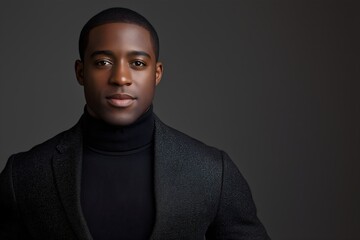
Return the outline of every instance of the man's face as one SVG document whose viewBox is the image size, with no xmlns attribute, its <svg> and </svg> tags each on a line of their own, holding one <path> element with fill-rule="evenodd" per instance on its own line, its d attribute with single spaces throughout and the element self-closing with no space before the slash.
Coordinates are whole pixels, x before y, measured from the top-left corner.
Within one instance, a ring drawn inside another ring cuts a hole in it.
<svg viewBox="0 0 360 240">
<path fill-rule="evenodd" d="M 76 75 L 79 83 L 84 86 L 87 109 L 93 117 L 101 119 L 110 124 L 115 125 L 124 126 L 132 123 L 149 108 L 153 99 L 156 85 L 160 82 L 162 74 L 162 64 L 156 61 L 156 57 L 149 32 L 144 28 L 135 24 L 121 23 L 108 23 L 94 28 L 90 31 L 87 48 L 85 50 L 83 62 L 79 60 L 76 61 Z"/>
</svg>

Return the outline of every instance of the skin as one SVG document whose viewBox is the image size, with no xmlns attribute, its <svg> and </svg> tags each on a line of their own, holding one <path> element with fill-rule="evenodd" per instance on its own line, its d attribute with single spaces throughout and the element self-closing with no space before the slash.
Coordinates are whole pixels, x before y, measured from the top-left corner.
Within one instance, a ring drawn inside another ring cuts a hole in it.
<svg viewBox="0 0 360 240">
<path fill-rule="evenodd" d="M 139 118 L 143 113 L 147 111 L 151 104 L 155 93 L 155 88 L 161 79 L 163 71 L 162 63 L 156 61 L 156 57 L 149 32 L 144 28 L 135 24 L 123 23 L 108 23 L 95 27 L 90 31 L 88 44 L 85 50 L 83 61 L 79 60 L 75 61 L 75 70 L 78 83 L 84 87 L 87 110 L 94 117 L 103 120 L 111 125 L 124 126 L 131 124 Z"/>
</svg>

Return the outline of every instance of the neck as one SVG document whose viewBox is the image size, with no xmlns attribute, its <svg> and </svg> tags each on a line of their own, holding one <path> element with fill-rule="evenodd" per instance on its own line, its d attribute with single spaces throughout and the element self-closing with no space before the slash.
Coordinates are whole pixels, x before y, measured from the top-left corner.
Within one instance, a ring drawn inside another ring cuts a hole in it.
<svg viewBox="0 0 360 240">
<path fill-rule="evenodd" d="M 121 152 L 134 150 L 142 147 L 152 142 L 153 138 L 154 122 L 153 110 L 151 105 L 150 108 L 133 123 L 126 126 L 117 126 L 111 125 L 100 119 L 96 119 L 90 115 L 85 107 L 84 113 L 82 117 L 82 125 L 84 140 L 84 144 L 87 146 L 97 150 L 111 152 Z"/>
</svg>

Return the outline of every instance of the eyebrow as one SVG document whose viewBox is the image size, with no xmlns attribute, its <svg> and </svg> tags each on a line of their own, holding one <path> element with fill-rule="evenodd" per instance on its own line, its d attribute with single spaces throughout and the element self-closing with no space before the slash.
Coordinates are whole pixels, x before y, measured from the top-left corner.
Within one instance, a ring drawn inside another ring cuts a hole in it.
<svg viewBox="0 0 360 240">
<path fill-rule="evenodd" d="M 112 51 L 106 50 L 98 50 L 100 51 L 95 51 L 89 56 L 93 57 L 97 55 L 105 55 L 109 56 L 114 57 L 114 53 Z"/>
<path fill-rule="evenodd" d="M 128 53 L 128 56 L 144 56 L 151 59 L 151 58 L 150 54 L 147 53 L 143 51 L 132 51 Z"/>
<path fill-rule="evenodd" d="M 93 57 L 97 55 L 106 55 L 115 58 L 115 54 L 111 51 L 109 50 L 98 50 L 100 51 L 95 51 L 89 56 Z M 129 56 L 144 56 L 151 59 L 151 55 L 146 52 L 142 51 L 137 51 L 133 50 L 135 51 L 130 51 L 130 52 L 126 54 Z"/>
</svg>

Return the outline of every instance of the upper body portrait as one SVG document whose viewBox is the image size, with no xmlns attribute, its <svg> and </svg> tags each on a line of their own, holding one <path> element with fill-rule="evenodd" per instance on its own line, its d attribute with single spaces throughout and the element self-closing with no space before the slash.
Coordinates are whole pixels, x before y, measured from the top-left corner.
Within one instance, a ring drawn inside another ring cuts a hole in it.
<svg viewBox="0 0 360 240">
<path fill-rule="evenodd" d="M 258 218 L 255 205 L 247 182 L 229 156 L 223 151 L 205 144 L 164 124 L 153 112 L 153 101 L 155 90 L 163 75 L 163 66 L 159 59 L 159 39 L 154 27 L 140 14 L 125 8 L 110 8 L 97 14 L 87 22 L 80 33 L 79 46 L 80 59 L 75 61 L 75 71 L 78 82 L 83 88 L 86 101 L 82 116 L 73 127 L 34 147 L 30 150 L 12 155 L 0 175 L 0 239 L 165 239 L 219 239 L 269 239 L 266 230 Z"/>
</svg>

